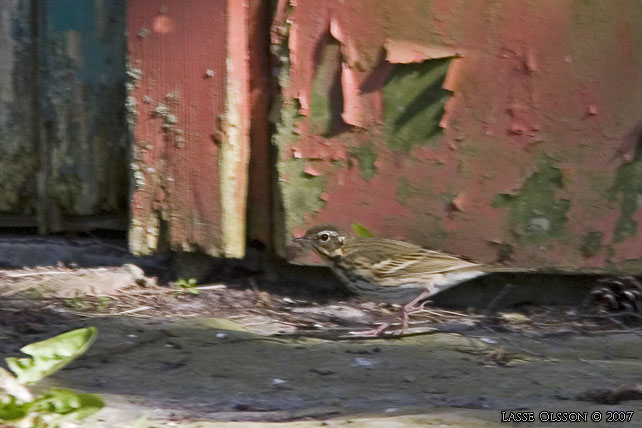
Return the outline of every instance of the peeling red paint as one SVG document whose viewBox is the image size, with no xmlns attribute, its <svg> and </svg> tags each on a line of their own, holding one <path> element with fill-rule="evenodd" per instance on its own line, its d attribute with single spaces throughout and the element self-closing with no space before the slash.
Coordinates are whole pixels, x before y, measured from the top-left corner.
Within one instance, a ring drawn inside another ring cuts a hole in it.
<svg viewBox="0 0 642 428">
<path fill-rule="evenodd" d="M 629 162 L 633 160 L 635 153 L 636 146 L 638 142 L 642 136 L 642 118 L 630 129 L 622 139 L 622 143 L 618 151 L 618 155 L 622 157 L 625 162 Z"/>
<path fill-rule="evenodd" d="M 312 165 L 308 163 L 308 164 L 305 165 L 304 169 L 304 173 L 305 173 L 311 176 L 317 176 L 321 175 L 321 173 L 317 168 Z"/>
<path fill-rule="evenodd" d="M 322 160 L 334 160 L 347 159 L 348 155 L 345 147 L 341 145 L 333 144 L 325 138 L 318 136 L 310 136 L 305 145 L 291 147 L 292 157 L 296 159 L 305 158 L 305 159 Z"/>
<path fill-rule="evenodd" d="M 138 231 L 132 234 L 132 246 L 142 252 L 153 252 L 157 248 L 146 248 L 145 240 L 151 235 L 160 234 L 160 221 L 167 222 L 167 241 L 151 245 L 167 245 L 179 249 L 199 248 L 213 252 L 221 242 L 221 206 L 219 194 L 218 147 L 209 136 L 220 128 L 217 118 L 224 113 L 226 74 L 225 63 L 227 44 L 225 35 L 226 21 L 226 2 L 202 2 L 198 0 L 170 0 L 163 2 L 166 12 L 158 14 L 160 3 L 156 0 L 138 0 L 127 4 L 129 67 L 140 70 L 141 79 L 130 94 L 136 101 L 138 118 L 134 130 L 134 151 L 146 184 L 134 189 L 131 202 L 133 226 Z M 143 27 L 156 30 L 145 37 L 136 37 Z M 160 111 L 172 117 L 166 121 L 155 112 Z M 206 69 L 214 73 L 211 78 L 206 77 Z"/>
<path fill-rule="evenodd" d="M 461 55 L 461 53 L 448 46 L 429 46 L 404 40 L 393 40 L 387 39 L 384 44 L 386 52 L 386 59 L 391 63 L 399 63 L 404 64 L 421 62 L 432 59 L 451 57 Z"/>
<path fill-rule="evenodd" d="M 466 196 L 463 192 L 456 195 L 452 202 L 453 207 L 459 211 L 463 212 L 467 211 L 465 209 L 466 200 Z"/>
<path fill-rule="evenodd" d="M 345 122 L 360 128 L 327 138 L 309 134 L 304 118 L 298 127 L 299 138 L 285 154 L 304 159 L 320 159 L 319 172 L 327 179 L 325 207 L 302 220 L 302 225 L 328 221 L 346 226 L 359 221 L 380 236 L 397 236 L 490 262 L 497 258 L 492 241 L 514 246 L 513 264 L 527 266 L 566 265 L 594 267 L 642 256 L 642 233 L 614 243 L 613 230 L 620 216 L 619 207 L 608 199 L 622 161 L 632 161 L 641 129 L 638 94 L 642 92 L 642 56 L 634 55 L 633 36 L 641 30 L 642 15 L 632 2 L 617 9 L 580 2 L 523 2 L 503 1 L 493 6 L 487 2 L 410 0 L 374 8 L 365 0 L 347 2 L 333 1 L 297 3 L 288 19 L 292 22 L 290 87 L 282 89 L 286 98 L 308 99 L 316 65 L 310 52 L 328 31 L 339 41 L 345 59 L 342 71 Z M 388 151 L 379 126 L 383 113 L 381 91 L 395 63 L 410 63 L 459 54 L 451 63 L 443 87 L 453 92 L 440 122 L 444 137 L 435 145 L 417 147 L 405 156 Z M 570 200 L 563 236 L 544 245 L 519 245 L 507 227 L 508 209 L 492 207 L 497 194 L 519 194 L 524 182 L 536 172 L 541 158 L 550 158 L 561 171 L 563 184 L 554 197 Z M 358 168 L 326 162 L 344 149 L 371 141 L 376 146 L 376 173 L 369 181 L 362 178 Z M 580 255 L 581 239 L 588 231 L 602 232 L 605 251 L 589 258 Z M 414 191 L 402 205 L 398 200 L 398 179 L 405 178 Z M 455 195 L 451 207 L 443 202 L 443 195 Z M 640 209 L 631 217 L 642 225 Z M 615 254 L 605 255 L 608 246 Z M 302 114 L 307 112 L 302 100 Z"/>
</svg>

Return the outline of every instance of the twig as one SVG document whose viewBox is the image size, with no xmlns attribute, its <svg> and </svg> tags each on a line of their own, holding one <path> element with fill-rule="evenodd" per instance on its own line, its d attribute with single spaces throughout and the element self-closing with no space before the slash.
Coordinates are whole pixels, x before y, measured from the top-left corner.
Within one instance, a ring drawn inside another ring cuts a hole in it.
<svg viewBox="0 0 642 428">
<path fill-rule="evenodd" d="M 215 285 L 211 285 L 195 287 L 195 289 L 200 290 L 223 290 L 227 289 L 227 286 L 223 284 L 213 284 Z"/>
<path fill-rule="evenodd" d="M 53 275 L 65 275 L 74 274 L 79 271 L 43 271 L 41 272 L 18 273 L 4 273 L 3 276 L 14 278 L 18 278 L 34 276 Z"/>
<path fill-rule="evenodd" d="M 115 315 L 122 315 L 134 313 L 143 311 L 151 309 L 153 309 L 153 307 L 149 306 L 144 306 L 140 307 L 127 310 L 114 314 Z"/>
<path fill-rule="evenodd" d="M 90 243 L 92 245 L 100 246 L 105 248 L 109 248 L 117 250 L 123 254 L 127 254 L 128 252 L 126 248 L 120 246 L 109 244 L 105 242 L 103 242 L 97 239 L 93 239 Z"/>
<path fill-rule="evenodd" d="M 40 285 L 45 281 L 42 280 L 32 284 L 29 284 L 21 288 L 19 287 L 16 288 L 8 291 L 0 295 L 0 297 L 1 297 L 5 298 L 31 289 L 36 287 Z"/>
<path fill-rule="evenodd" d="M 504 298 L 509 291 L 515 286 L 513 284 L 507 283 L 492 301 L 489 303 L 484 312 L 487 315 L 494 311 L 496 307 L 500 300 Z"/>
<path fill-rule="evenodd" d="M 627 331 L 631 333 L 639 336 L 642 337 L 642 333 L 636 330 L 631 328 L 621 321 L 619 320 L 615 317 L 609 317 L 608 319 L 613 323 L 617 325 Z"/>
<path fill-rule="evenodd" d="M 259 289 L 254 278 L 249 277 L 248 281 L 258 301 L 262 302 L 265 305 L 270 308 L 274 306 L 273 305 L 269 298 L 264 296 Z"/>
<path fill-rule="evenodd" d="M 580 317 L 587 318 L 611 319 L 617 317 L 624 317 L 628 316 L 636 318 L 642 321 L 642 315 L 631 311 L 625 311 L 621 312 L 617 312 L 605 314 L 580 314 Z"/>
<path fill-rule="evenodd" d="M 79 316 L 87 318 L 105 318 L 115 316 L 126 315 L 148 310 L 154 308 L 150 306 L 143 306 L 141 307 L 135 308 L 115 313 L 101 314 L 87 313 L 69 310 L 63 310 L 66 312 Z"/>
<path fill-rule="evenodd" d="M 512 348 L 530 355 L 542 358 L 544 357 L 544 355 L 524 348 L 521 346 L 515 344 L 507 338 L 501 335 L 496 331 L 490 327 L 482 325 L 482 328 L 495 334 L 498 339 L 503 341 L 509 345 Z"/>
</svg>

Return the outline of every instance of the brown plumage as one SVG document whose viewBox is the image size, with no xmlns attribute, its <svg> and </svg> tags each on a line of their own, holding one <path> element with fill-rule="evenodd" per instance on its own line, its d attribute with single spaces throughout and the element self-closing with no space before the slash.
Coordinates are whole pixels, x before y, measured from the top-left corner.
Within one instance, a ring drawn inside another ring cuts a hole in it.
<svg viewBox="0 0 642 428">
<path fill-rule="evenodd" d="M 311 228 L 301 237 L 294 240 L 310 247 L 318 254 L 327 261 L 334 273 L 349 289 L 357 294 L 374 301 L 403 304 L 402 319 L 403 332 L 407 331 L 408 314 L 417 309 L 417 303 L 435 294 L 462 282 L 492 272 L 517 270 L 508 268 L 487 266 L 449 254 L 423 248 L 413 244 L 391 239 L 352 237 L 340 228 L 330 225 L 320 225 Z"/>
</svg>

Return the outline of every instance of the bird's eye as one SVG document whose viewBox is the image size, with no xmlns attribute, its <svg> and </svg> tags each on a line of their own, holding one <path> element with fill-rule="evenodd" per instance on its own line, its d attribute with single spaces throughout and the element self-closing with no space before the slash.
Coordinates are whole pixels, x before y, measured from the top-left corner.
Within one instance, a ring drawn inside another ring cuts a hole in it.
<svg viewBox="0 0 642 428">
<path fill-rule="evenodd" d="M 328 241 L 329 237 L 330 236 L 326 233 L 319 235 L 319 239 L 323 242 L 324 242 Z"/>
</svg>

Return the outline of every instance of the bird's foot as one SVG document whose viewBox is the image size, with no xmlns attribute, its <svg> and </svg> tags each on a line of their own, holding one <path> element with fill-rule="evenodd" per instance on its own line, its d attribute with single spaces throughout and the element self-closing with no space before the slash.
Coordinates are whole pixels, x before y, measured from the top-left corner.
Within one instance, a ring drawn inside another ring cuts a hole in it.
<svg viewBox="0 0 642 428">
<path fill-rule="evenodd" d="M 374 329 L 358 331 L 352 331 L 347 334 L 351 335 L 365 337 L 377 337 L 383 334 L 390 326 L 387 322 L 379 325 Z"/>
</svg>

